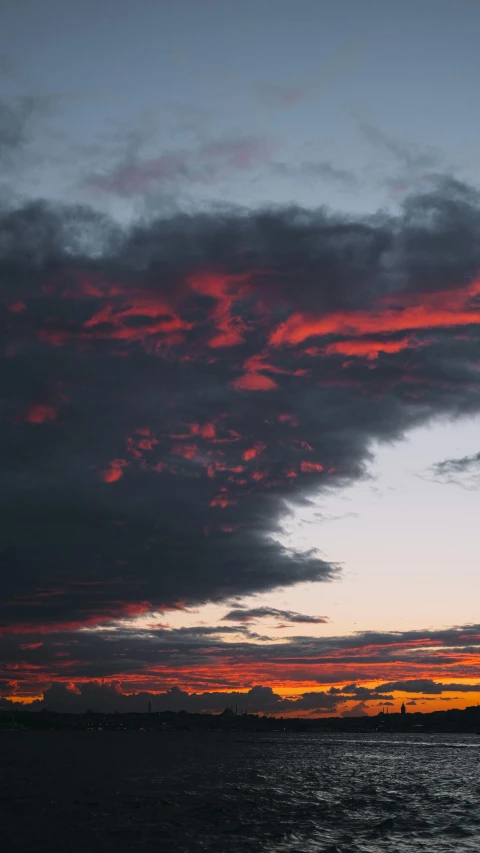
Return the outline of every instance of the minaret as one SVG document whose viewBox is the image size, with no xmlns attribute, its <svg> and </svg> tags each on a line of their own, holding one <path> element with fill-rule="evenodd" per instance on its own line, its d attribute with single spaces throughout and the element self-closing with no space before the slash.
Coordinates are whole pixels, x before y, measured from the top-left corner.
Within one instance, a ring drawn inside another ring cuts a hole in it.
<svg viewBox="0 0 480 853">
<path fill-rule="evenodd" d="M 405 715 L 406 713 L 406 708 L 404 703 L 402 703 L 401 708 L 401 715 Z"/>
</svg>

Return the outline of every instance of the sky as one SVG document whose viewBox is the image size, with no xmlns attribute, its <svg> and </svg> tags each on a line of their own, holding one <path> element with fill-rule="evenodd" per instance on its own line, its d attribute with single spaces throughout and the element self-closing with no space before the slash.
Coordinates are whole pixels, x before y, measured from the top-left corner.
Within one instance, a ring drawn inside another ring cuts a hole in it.
<svg viewBox="0 0 480 853">
<path fill-rule="evenodd" d="M 480 702 L 479 548 L 475 522 L 480 482 L 480 173 L 477 95 L 479 5 L 471 0 L 410 2 L 277 0 L 110 0 L 75 2 L 5 0 L 0 45 L 0 397 L 2 477 L 0 539 L 0 708 L 20 702 L 63 710 L 171 710 L 218 711 L 235 702 L 253 712 L 310 715 L 378 713 L 379 707 L 428 711 Z"/>
</svg>

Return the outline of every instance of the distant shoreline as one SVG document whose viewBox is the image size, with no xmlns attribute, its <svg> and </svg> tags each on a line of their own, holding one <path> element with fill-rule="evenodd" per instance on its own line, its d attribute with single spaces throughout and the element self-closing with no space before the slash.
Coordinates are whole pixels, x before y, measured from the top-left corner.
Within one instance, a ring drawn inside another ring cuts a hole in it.
<svg viewBox="0 0 480 853">
<path fill-rule="evenodd" d="M 67 713 L 50 710 L 30 711 L 25 709 L 0 711 L 0 730 L 23 729 L 33 730 L 116 731 L 142 731 L 159 732 L 182 731 L 218 731 L 262 733 L 277 732 L 368 733 L 430 733 L 447 734 L 451 733 L 480 734 L 480 706 L 472 706 L 463 710 L 455 709 L 425 713 L 418 712 L 405 714 L 381 712 L 374 716 L 344 717 L 318 717 L 314 718 L 262 716 L 254 714 L 237 715 L 228 709 L 220 714 L 197 713 L 168 711 L 144 713 L 106 713 L 89 710 L 83 713 Z"/>
</svg>

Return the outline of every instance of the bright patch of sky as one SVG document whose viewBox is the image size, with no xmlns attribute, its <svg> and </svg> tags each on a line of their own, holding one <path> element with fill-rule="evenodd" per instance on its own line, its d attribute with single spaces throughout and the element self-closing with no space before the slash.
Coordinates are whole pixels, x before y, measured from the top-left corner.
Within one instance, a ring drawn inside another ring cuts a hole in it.
<svg viewBox="0 0 480 853">
<path fill-rule="evenodd" d="M 248 607 L 267 606 L 328 617 L 328 624 L 293 625 L 279 629 L 273 618 L 265 618 L 251 625 L 252 629 L 274 637 L 299 635 L 332 636 L 363 630 L 396 631 L 438 628 L 477 622 L 480 592 L 478 522 L 478 491 L 471 489 L 468 475 L 460 475 L 452 482 L 439 478 L 431 468 L 441 460 L 478 454 L 480 422 L 478 418 L 454 423 L 442 423 L 417 430 L 396 445 L 377 448 L 369 479 L 338 491 L 319 496 L 315 506 L 299 509 L 285 519 L 282 543 L 297 550 L 318 549 L 324 558 L 342 564 L 341 580 L 331 583 L 303 584 L 290 589 L 256 596 L 242 601 Z M 179 612 L 166 614 L 166 621 L 173 626 L 216 622 L 227 612 L 225 607 L 209 605 L 189 614 Z"/>
</svg>

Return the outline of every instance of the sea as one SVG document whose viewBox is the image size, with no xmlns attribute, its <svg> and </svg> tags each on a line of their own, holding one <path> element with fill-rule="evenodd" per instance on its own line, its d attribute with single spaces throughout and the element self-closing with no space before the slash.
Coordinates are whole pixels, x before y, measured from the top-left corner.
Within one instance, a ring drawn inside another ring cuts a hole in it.
<svg viewBox="0 0 480 853">
<path fill-rule="evenodd" d="M 276 733 L 272 735 L 222 732 L 121 732 L 1 731 L 0 736 L 0 830 L 3 849 L 13 853 L 104 853 L 130 851 L 169 853 L 363 853 L 480 853 L 480 736 L 470 735 Z"/>
</svg>

